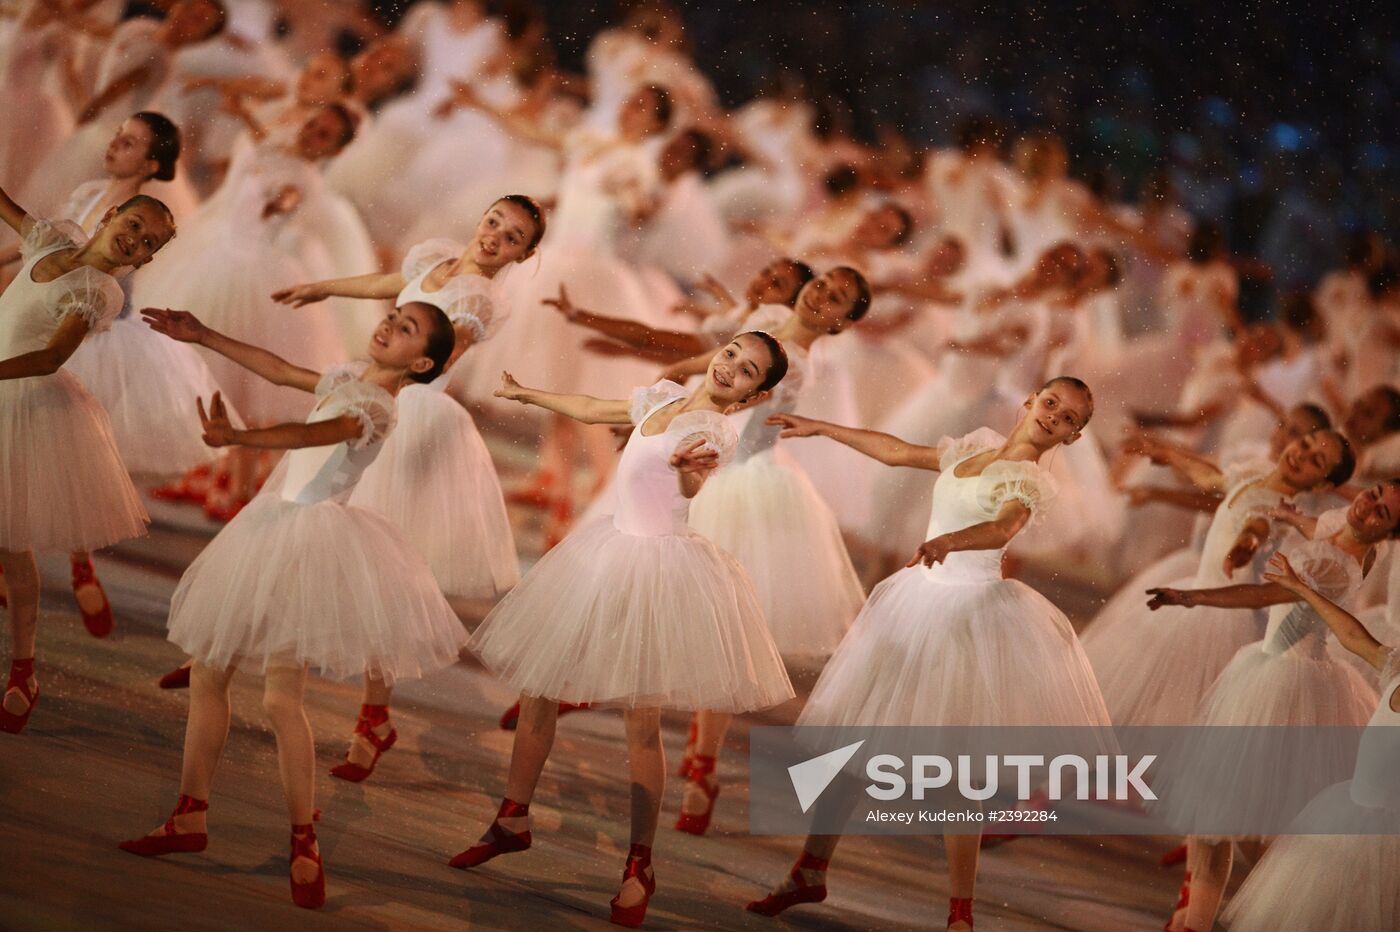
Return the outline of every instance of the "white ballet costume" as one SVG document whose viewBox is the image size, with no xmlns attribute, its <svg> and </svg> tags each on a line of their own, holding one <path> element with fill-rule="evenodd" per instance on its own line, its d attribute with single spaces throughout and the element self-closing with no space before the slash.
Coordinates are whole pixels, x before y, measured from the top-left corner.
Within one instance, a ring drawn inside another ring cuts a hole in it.
<svg viewBox="0 0 1400 932">
<path fill-rule="evenodd" d="M 1380 698 L 1363 734 L 1351 780 L 1331 786 L 1316 796 L 1290 827 L 1300 832 L 1337 831 L 1339 825 L 1352 828 L 1355 834 L 1287 834 L 1277 837 L 1226 909 L 1221 920 L 1232 932 L 1274 932 L 1283 928 L 1314 932 L 1392 932 L 1400 915 L 1400 760 L 1400 714 L 1391 706 L 1400 684 L 1400 650 L 1385 648 Z"/>
<path fill-rule="evenodd" d="M 1259 640 L 1263 632 L 1261 613 L 1238 609 L 1168 606 L 1151 611 L 1145 591 L 1137 601 L 1113 601 L 1114 612 L 1102 611 L 1085 630 L 1083 641 L 1116 726 L 1191 724 L 1203 696 L 1241 647 Z M 1264 555 L 1257 556 L 1253 565 L 1236 569 L 1232 577 L 1226 577 L 1222 563 L 1244 527 L 1254 518 L 1267 518 L 1268 509 L 1283 501 L 1282 495 L 1255 482 L 1263 476 L 1255 473 L 1232 485 L 1212 519 L 1194 575 L 1171 584 L 1173 588 L 1212 588 L 1257 582 Z"/>
<path fill-rule="evenodd" d="M 567 702 L 633 707 L 740 712 L 772 707 L 794 696 L 778 650 L 769 633 L 753 583 L 737 560 L 686 525 L 688 505 L 668 460 L 677 449 L 699 438 L 718 453 L 722 463 L 732 458 L 738 436 L 725 417 L 705 410 L 678 414 L 665 430 L 647 436 L 645 426 L 656 412 L 689 397 L 681 386 L 665 380 L 631 393 L 631 418 L 635 426 L 617 467 L 618 513 L 594 518 L 550 550 L 479 626 L 469 645 L 491 671 L 525 695 Z"/>
<path fill-rule="evenodd" d="M 519 582 L 520 572 L 512 531 L 494 464 L 470 414 L 445 391 L 451 379 L 451 369 L 430 383 L 405 386 L 399 393 L 397 427 L 352 494 L 351 504 L 379 511 L 391 520 L 425 557 L 445 595 L 466 599 L 493 599 Z M 435 268 L 462 255 L 466 247 L 440 238 L 419 244 L 406 255 L 402 271 L 407 282 L 396 303 L 421 302 L 441 308 L 456 327 L 469 326 L 481 341 L 502 321 L 493 281 L 477 275 L 451 275 L 439 291 L 425 291 L 423 281 Z"/>
<path fill-rule="evenodd" d="M 1065 615 L 1036 590 L 1001 575 L 1002 549 L 951 552 L 940 565 L 905 567 L 879 584 L 823 672 L 799 718 L 799 725 L 848 726 L 978 726 L 983 725 L 1108 726 L 1109 719 L 1091 668 Z M 993 520 L 1007 502 L 1019 502 L 1040 515 L 1054 496 L 1054 482 L 1035 463 L 998 460 L 975 476 L 958 476 L 957 467 L 975 455 L 1001 448 L 1006 438 L 985 427 L 959 439 L 944 438 L 927 535 L 929 539 Z"/>
<path fill-rule="evenodd" d="M 209 399 L 220 388 L 201 355 L 190 345 L 173 341 L 153 331 L 128 308 L 106 329 L 89 334 L 65 365 L 101 403 L 108 413 L 114 438 L 127 469 L 134 475 L 157 476 L 179 474 L 213 460 L 218 453 L 203 442 L 201 425 L 193 415 L 197 399 Z M 92 232 L 102 217 L 94 213 L 108 182 L 92 181 L 75 190 L 62 215 Z"/>
<path fill-rule="evenodd" d="M 310 218 L 320 216 L 314 207 L 322 182 L 316 167 L 270 143 L 251 148 L 235 159 L 221 188 L 150 264 L 133 276 L 132 303 L 135 307 L 166 307 L 190 310 L 213 329 L 313 369 L 324 370 L 343 361 L 346 355 L 334 312 L 323 303 L 295 309 L 274 302 L 270 295 L 281 288 L 332 277 L 334 265 Z M 309 407 L 304 393 L 273 385 L 217 354 L 204 354 L 209 367 L 228 398 L 252 426 L 303 419 Z M 290 213 L 264 218 L 265 206 L 289 185 L 301 192 L 301 205 Z"/>
<path fill-rule="evenodd" d="M 1271 606 L 1265 638 L 1241 648 L 1211 687 L 1194 717 L 1195 726 L 1239 726 L 1358 727 L 1365 724 L 1377 698 L 1374 690 L 1353 667 L 1328 655 L 1326 622 L 1305 602 L 1298 601 Z M 1265 729 L 1240 730 L 1231 734 L 1231 754 L 1222 756 L 1219 741 L 1188 741 L 1160 775 L 1158 815 L 1181 832 L 1214 841 L 1245 837 L 1220 833 L 1220 825 L 1259 823 L 1282 807 L 1298 812 L 1315 793 L 1347 776 L 1351 769 L 1345 736 L 1337 735 L 1335 753 L 1320 752 L 1303 759 L 1280 757 L 1276 739 L 1264 737 Z M 1319 539 L 1286 544 L 1280 550 L 1308 586 L 1335 603 L 1347 604 L 1360 586 L 1362 573 L 1354 559 L 1321 536 L 1345 525 L 1345 509 L 1337 509 L 1319 521 Z M 1290 798 L 1281 802 L 1274 793 L 1260 795 L 1258 787 L 1287 772 Z"/>
<path fill-rule="evenodd" d="M 387 682 L 421 677 L 456 661 L 467 634 L 440 592 L 431 570 L 398 529 L 377 512 L 347 504 L 357 481 L 378 453 L 394 425 L 394 397 L 381 388 L 358 379 L 368 365 L 359 361 L 328 371 L 315 389 L 316 403 L 307 424 L 349 416 L 361 422 L 361 434 L 347 442 L 289 450 L 262 491 L 208 545 L 185 572 L 172 598 L 168 638 L 197 661 L 217 670 L 235 666 L 257 670 L 308 665 L 330 678 L 349 679 L 368 673 Z"/>
<path fill-rule="evenodd" d="M 739 435 L 735 462 L 714 473 L 690 505 L 690 526 L 739 560 L 752 580 L 775 643 L 785 659 L 803 664 L 826 658 L 836 649 L 864 602 L 864 593 L 847 552 L 834 515 L 778 438 L 781 428 L 764 423 L 770 415 L 794 411 L 804 386 L 807 353 L 794 344 L 785 344 L 789 361 L 788 373 L 765 403 L 734 416 Z M 769 306 L 748 317 L 742 329 L 774 330 L 791 311 Z"/>
<path fill-rule="evenodd" d="M 76 377 L 62 367 L 51 375 L 0 381 L 0 549 L 11 551 L 40 550 L 91 551 L 144 533 L 148 517 L 114 442 L 107 413 Z M 106 327 L 122 308 L 122 292 L 114 277 L 84 265 L 42 284 L 32 279 L 36 264 L 51 253 L 80 245 L 87 240 L 77 227 L 37 219 L 22 243 L 23 264 L 17 277 L 0 296 L 0 360 L 44 349 L 70 316 L 82 317 L 93 331 Z"/>
</svg>

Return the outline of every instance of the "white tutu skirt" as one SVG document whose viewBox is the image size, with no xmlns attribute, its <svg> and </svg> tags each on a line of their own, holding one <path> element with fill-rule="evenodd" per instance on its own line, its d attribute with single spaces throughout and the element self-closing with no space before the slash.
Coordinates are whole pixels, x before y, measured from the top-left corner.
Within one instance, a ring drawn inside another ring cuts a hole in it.
<svg viewBox="0 0 1400 932">
<path fill-rule="evenodd" d="M 116 444 L 127 467 L 135 475 L 177 475 L 214 459 L 217 453 L 204 444 L 195 401 L 202 398 L 206 403 L 219 388 L 204 360 L 194 348 L 159 335 L 136 318 L 124 318 L 114 321 L 109 331 L 90 334 L 66 364 L 108 412 Z"/>
<path fill-rule="evenodd" d="M 739 562 L 698 534 L 639 536 L 618 531 L 609 515 L 580 527 L 544 556 L 477 629 L 469 646 L 492 672 L 526 695 L 573 703 L 737 712 L 769 708 L 794 696 L 778 650 L 770 637 L 753 587 Z"/>
<path fill-rule="evenodd" d="M 1155 813 L 1181 832 L 1211 841 L 1229 838 L 1256 838 L 1260 835 L 1234 835 L 1220 829 L 1231 824 L 1249 825 L 1280 816 L 1279 808 L 1299 812 L 1317 792 L 1351 775 L 1355 764 L 1354 743 L 1339 733 L 1333 752 L 1298 758 L 1261 730 L 1230 731 L 1227 743 L 1191 732 L 1154 785 L 1161 800 Z M 1326 656 L 1311 656 L 1303 643 L 1277 656 L 1266 654 L 1259 643 L 1243 647 L 1216 681 L 1201 706 L 1195 724 L 1203 726 L 1330 726 L 1342 729 L 1366 725 L 1377 703 L 1376 691 L 1353 669 Z M 1282 773 L 1288 774 L 1289 797 L 1281 801 L 1277 792 L 1259 793 L 1258 787 L 1276 785 Z"/>
<path fill-rule="evenodd" d="M 375 512 L 330 501 L 304 505 L 263 493 L 217 535 L 184 574 L 172 599 L 168 638 L 195 659 L 219 670 L 233 665 L 265 671 L 273 667 L 311 665 L 330 678 L 358 678 L 367 671 L 389 682 L 420 677 L 457 661 L 467 633 L 440 592 L 430 570 L 396 528 Z"/>
<path fill-rule="evenodd" d="M 956 577 L 955 568 L 946 564 L 931 570 L 922 566 L 902 569 L 879 584 L 822 674 L 799 720 L 799 724 L 833 726 L 1107 726 L 1110 722 L 1092 670 L 1065 615 L 1036 591 L 1016 580 L 969 580 Z"/>
<path fill-rule="evenodd" d="M 427 386 L 410 386 L 400 392 L 396 427 L 352 494 L 351 504 L 377 511 L 387 517 L 425 558 L 445 595 L 468 599 L 492 599 L 518 583 L 520 574 L 513 536 L 495 467 L 470 415 L 454 400 Z"/>
<path fill-rule="evenodd" d="M 783 657 L 796 660 L 824 659 L 836 649 L 864 602 L 864 592 L 847 553 L 835 517 L 800 468 L 779 450 L 762 453 L 717 471 L 691 503 L 689 522 L 692 528 L 738 559 L 750 576 L 775 643 Z"/>
<path fill-rule="evenodd" d="M 1349 783 L 1339 783 L 1321 792 L 1298 819 L 1303 825 L 1316 807 L 1350 807 L 1359 825 L 1374 833 L 1380 827 L 1391 834 L 1343 835 L 1283 835 L 1275 840 L 1222 915 L 1222 923 L 1233 932 L 1277 932 L 1288 928 L 1313 932 L 1393 932 L 1400 918 L 1400 813 L 1357 807 L 1348 797 Z"/>
<path fill-rule="evenodd" d="M 1114 611 L 1103 610 L 1086 631 L 1084 648 L 1094 668 L 1102 694 L 1114 723 L 1119 726 L 1186 725 L 1194 721 L 1197 709 L 1211 685 L 1241 648 L 1261 639 L 1265 627 L 1260 613 L 1238 609 L 1165 607 L 1154 611 L 1147 608 L 1148 597 L 1143 586 L 1138 599 L 1113 600 Z M 1193 575 L 1169 583 L 1176 588 L 1193 588 Z"/>
<path fill-rule="evenodd" d="M 62 369 L 54 375 L 0 382 L 0 550 L 21 551 L 33 549 L 62 551 L 93 550 L 143 534 L 149 517 L 132 483 L 114 441 L 107 413 L 76 377 Z"/>
</svg>

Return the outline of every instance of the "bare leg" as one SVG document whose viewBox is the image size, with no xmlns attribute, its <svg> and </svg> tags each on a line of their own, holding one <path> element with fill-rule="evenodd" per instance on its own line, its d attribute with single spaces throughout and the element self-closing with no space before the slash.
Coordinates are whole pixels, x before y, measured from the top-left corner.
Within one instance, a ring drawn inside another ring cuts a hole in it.
<svg viewBox="0 0 1400 932">
<path fill-rule="evenodd" d="M 631 844 L 650 847 L 654 844 L 665 781 L 665 763 L 661 737 L 659 708 L 627 709 L 624 716 L 627 735 L 631 786 Z M 624 908 L 640 904 L 646 897 L 646 890 L 639 878 L 631 877 L 623 881 L 617 897 L 616 904 Z"/>
<path fill-rule="evenodd" d="M 9 586 L 9 604 L 8 615 L 11 640 L 11 661 L 33 661 L 35 656 L 40 583 L 37 565 L 32 551 L 0 551 L 0 565 Z M 4 695 L 3 708 L 14 715 L 23 715 L 29 706 L 29 701 L 19 689 L 9 689 Z M 37 687 L 37 678 L 31 673 L 26 684 L 31 692 Z"/>
<path fill-rule="evenodd" d="M 311 824 L 314 816 L 315 760 L 314 738 L 304 710 L 304 692 L 307 673 L 304 667 L 292 668 L 271 668 L 266 675 L 263 706 L 277 742 L 279 769 L 290 821 L 293 826 Z M 319 865 L 310 858 L 297 857 L 291 866 L 292 878 L 298 883 L 312 883 L 320 872 Z"/>
<path fill-rule="evenodd" d="M 981 834 L 963 835 L 945 834 L 944 839 L 950 879 L 950 897 L 956 899 L 970 899 L 974 897 L 976 880 L 981 843 Z M 955 932 L 968 932 L 972 925 L 958 920 L 947 927 Z"/>
<path fill-rule="evenodd" d="M 1233 842 L 1208 843 L 1192 838 L 1187 844 L 1196 851 L 1194 859 L 1188 854 L 1188 864 L 1192 865 L 1189 903 L 1186 912 L 1185 926 L 1190 929 L 1205 930 L 1212 928 L 1231 872 L 1233 857 Z"/>
</svg>

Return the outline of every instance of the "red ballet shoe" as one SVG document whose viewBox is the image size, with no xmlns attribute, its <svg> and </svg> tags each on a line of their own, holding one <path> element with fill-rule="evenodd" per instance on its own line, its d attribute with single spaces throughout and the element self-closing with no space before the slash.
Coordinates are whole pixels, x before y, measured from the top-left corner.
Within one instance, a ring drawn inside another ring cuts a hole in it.
<svg viewBox="0 0 1400 932">
<path fill-rule="evenodd" d="M 709 826 L 720 787 L 709 783 L 705 778 L 714 773 L 716 766 L 716 757 L 693 754 L 687 776 L 690 784 L 696 786 L 703 791 L 707 798 L 707 808 L 701 813 L 691 813 L 681 812 L 675 826 L 677 830 L 696 835 L 704 835 Z"/>
<path fill-rule="evenodd" d="M 355 736 L 361 738 L 374 749 L 374 756 L 368 766 L 359 765 L 350 760 L 348 752 L 346 760 L 331 769 L 330 774 L 334 777 L 351 782 L 362 782 L 372 774 L 382 754 L 393 747 L 397 740 L 397 730 L 391 728 L 388 734 L 382 737 L 374 733 L 373 729 L 389 721 L 388 707 L 384 705 L 362 705 L 354 731 Z"/>
<path fill-rule="evenodd" d="M 208 811 L 208 802 L 185 795 L 181 795 L 174 811 L 165 824 L 161 834 L 144 836 L 119 843 L 118 847 L 122 850 L 143 857 L 153 857 L 176 853 L 197 853 L 205 850 L 208 842 L 207 832 L 179 833 L 175 826 L 175 818 L 180 815 Z"/>
<path fill-rule="evenodd" d="M 651 846 L 634 844 L 630 848 L 623 874 L 623 885 L 630 879 L 636 879 L 643 888 L 645 896 L 639 903 L 629 906 L 619 906 L 620 893 L 610 901 L 611 910 L 610 921 L 614 924 L 626 927 L 639 927 L 644 920 L 650 898 L 654 895 L 656 887 L 655 877 L 651 865 Z"/>
<path fill-rule="evenodd" d="M 520 703 L 516 702 L 503 713 L 498 723 L 500 730 L 513 731 L 517 729 L 520 712 Z M 560 717 L 573 712 L 591 709 L 591 703 L 560 703 L 558 709 L 558 716 Z"/>
<path fill-rule="evenodd" d="M 168 690 L 188 688 L 190 684 L 191 666 L 181 666 L 163 675 L 158 682 L 159 688 Z"/>
<path fill-rule="evenodd" d="M 317 837 L 312 823 L 291 826 L 292 833 L 290 837 L 289 877 L 292 901 L 299 907 L 307 909 L 320 909 L 326 902 L 325 875 L 321 856 L 316 846 Z M 291 867 L 299 858 L 313 861 L 318 869 L 316 876 L 311 882 L 299 883 L 291 872 Z"/>
<path fill-rule="evenodd" d="M 153 498 L 164 501 L 203 504 L 207 495 L 211 482 L 212 467 L 207 464 L 196 467 L 174 482 L 151 488 L 149 492 Z"/>
<path fill-rule="evenodd" d="M 496 818 L 486 832 L 488 840 L 479 843 L 453 857 L 448 865 L 457 869 L 468 869 L 476 867 L 500 855 L 523 851 L 531 847 L 531 834 L 528 829 L 517 834 L 504 829 L 499 823 L 500 818 L 528 817 L 529 805 L 518 803 L 509 799 L 503 799 Z"/>
<path fill-rule="evenodd" d="M 949 898 L 949 912 L 946 927 L 950 929 L 955 922 L 965 922 L 970 930 L 974 925 L 972 909 L 973 898 Z"/>
<path fill-rule="evenodd" d="M 1168 851 L 1162 855 L 1159 861 L 1160 866 L 1164 867 L 1170 867 L 1184 862 L 1187 857 L 1187 847 L 1184 843 Z"/>
<path fill-rule="evenodd" d="M 39 693 L 37 681 L 31 692 L 28 682 L 34 675 L 34 658 L 13 659 L 5 690 L 7 696 L 11 690 L 17 690 L 28 704 L 22 713 L 12 713 L 0 704 L 0 731 L 17 735 L 23 731 L 38 701 Z"/>
<path fill-rule="evenodd" d="M 72 587 L 76 601 L 79 588 L 94 586 L 102 598 L 102 606 L 94 612 L 85 611 L 80 600 L 78 605 L 83 623 L 92 636 L 102 638 L 110 634 L 113 628 L 113 617 L 110 604 L 90 559 L 84 561 L 70 560 Z"/>
<path fill-rule="evenodd" d="M 686 744 L 676 775 L 683 778 L 689 778 L 691 762 L 694 755 L 693 748 L 698 738 L 698 713 L 692 715 L 688 728 Z"/>
<path fill-rule="evenodd" d="M 794 889 L 772 893 L 759 900 L 753 901 L 746 905 L 746 910 L 768 917 L 775 917 L 784 911 L 794 906 L 807 903 L 819 903 L 827 898 L 827 888 L 824 882 L 817 884 L 808 884 L 801 873 L 805 870 L 821 871 L 824 875 L 829 863 L 826 859 L 818 858 L 804 851 L 790 872 L 789 877 L 796 885 Z"/>
</svg>

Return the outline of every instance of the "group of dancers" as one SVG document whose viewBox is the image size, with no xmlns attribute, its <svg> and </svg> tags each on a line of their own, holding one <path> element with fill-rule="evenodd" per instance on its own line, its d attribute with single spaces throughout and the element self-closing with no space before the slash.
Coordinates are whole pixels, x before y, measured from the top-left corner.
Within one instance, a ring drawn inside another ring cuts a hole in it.
<svg viewBox="0 0 1400 932">
<path fill-rule="evenodd" d="M 2 23 L 0 109 L 27 133 L 0 148 L 0 217 L 10 231 L 0 308 L 0 559 L 12 654 L 0 729 L 21 733 L 39 705 L 37 549 L 70 553 L 77 609 L 95 637 L 115 624 L 90 554 L 145 532 L 149 517 L 132 476 L 226 524 L 185 572 L 170 602 L 169 638 L 189 659 L 160 683 L 190 690 L 179 798 L 168 822 L 119 846 L 143 857 L 205 850 L 212 781 L 228 735 L 234 671 L 261 673 L 291 828 L 290 885 L 297 906 L 323 906 L 327 879 L 315 832 L 315 744 L 303 707 L 308 674 L 363 680 L 365 696 L 338 779 L 366 781 L 399 738 L 389 713 L 394 686 L 472 656 L 521 695 L 502 723 L 516 731 L 499 812 L 480 839 L 448 862 L 463 870 L 532 846 L 529 809 L 562 712 L 622 708 L 633 819 L 612 922 L 639 926 L 658 885 L 652 862 L 666 779 L 661 712 L 690 714 L 677 830 L 705 834 L 721 793 L 718 762 L 732 717 L 794 699 L 790 673 L 821 671 L 797 722 L 818 725 L 1400 725 L 1400 573 L 1387 542 L 1400 534 L 1400 276 L 1392 248 L 1366 236 L 1312 293 L 1283 296 L 1268 323 L 1245 322 L 1236 272 L 1218 230 L 1177 210 L 1162 178 L 1138 206 L 1105 203 L 1069 177 L 1063 144 L 1047 132 L 1005 141 L 993 121 L 968 120 L 957 148 L 925 152 L 894 139 L 875 149 L 832 129 L 790 88 L 727 113 L 685 50 L 680 19 L 649 4 L 591 43 L 586 81 L 553 69 L 538 15 L 467 0 L 415 3 L 399 27 L 347 60 L 297 39 L 295 5 L 262 0 L 175 0 L 161 19 L 121 19 L 122 2 L 31 0 Z M 1223 918 L 1234 928 L 1387 929 L 1400 917 L 1400 760 L 1391 742 L 1363 740 L 1361 756 L 1280 762 L 1243 748 L 1244 771 L 1200 754 L 1165 773 L 1168 823 L 1185 833 L 1185 877 L 1169 931 L 1213 927 L 1239 847 L 1254 866 Z M 1211 835 L 1212 818 L 1259 805 L 1256 785 L 1287 766 L 1303 819 L 1313 802 L 1351 801 L 1358 825 L 1396 825 L 1394 835 Z M 767 916 L 822 900 L 838 835 L 810 835 L 789 875 L 747 909 Z M 1057 606 L 1012 574 L 1025 565 L 1119 587 L 1080 637 Z M 970 930 L 981 837 L 948 834 L 949 930 Z M 507 494 L 473 415 L 503 437 L 539 436 L 536 470 Z M 541 513 L 546 552 L 522 577 L 508 502 Z M 469 634 L 448 599 L 494 604 Z"/>
</svg>

